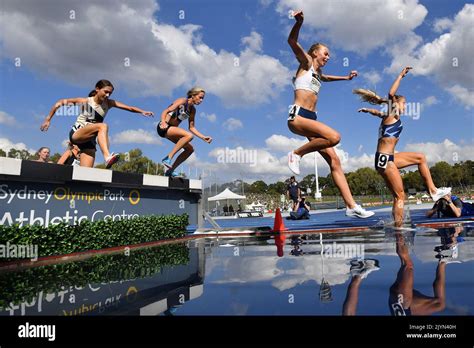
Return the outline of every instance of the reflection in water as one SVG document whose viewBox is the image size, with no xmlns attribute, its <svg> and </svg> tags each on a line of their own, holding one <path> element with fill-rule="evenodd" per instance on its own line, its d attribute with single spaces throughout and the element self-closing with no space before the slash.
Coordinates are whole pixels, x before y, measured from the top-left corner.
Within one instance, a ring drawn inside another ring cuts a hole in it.
<svg viewBox="0 0 474 348">
<path fill-rule="evenodd" d="M 474 256 L 472 227 L 454 229 L 405 231 L 387 230 L 308 235 L 282 234 L 273 236 L 218 238 L 208 237 L 188 242 L 132 251 L 129 256 L 121 255 L 100 256 L 81 261 L 31 268 L 16 272 L 0 272 L 0 315 L 268 315 L 342 315 L 366 315 L 394 315 L 423 314 L 464 315 L 474 313 L 474 299 L 466 295 L 466 289 L 474 288 Z M 388 295 L 390 309 L 386 309 Z M 450 278 L 446 281 L 446 271 Z"/>
<path fill-rule="evenodd" d="M 400 259 L 401 264 L 394 284 L 390 287 L 389 306 L 391 314 L 395 316 L 424 315 L 429 315 L 444 310 L 446 305 L 446 265 L 449 263 L 461 263 L 455 259 L 458 257 L 457 243 L 457 239 L 462 231 L 462 227 L 457 227 L 453 230 L 444 229 L 439 232 L 442 245 L 434 248 L 436 253 L 435 257 L 439 260 L 436 270 L 433 285 L 433 291 L 434 295 L 430 297 L 414 289 L 414 266 L 404 237 L 401 232 L 396 232 L 396 252 Z M 447 249 L 451 254 L 443 254 Z"/>
<path fill-rule="evenodd" d="M 17 272 L 0 273 L 0 315 L 62 315 L 66 316 L 85 315 L 123 315 L 156 315 L 164 312 L 171 313 L 180 305 L 201 295 L 204 272 L 203 248 L 190 249 L 182 243 L 166 245 L 160 247 L 137 250 L 131 250 L 128 255 L 121 254 L 98 256 L 86 260 L 27 269 Z"/>
</svg>

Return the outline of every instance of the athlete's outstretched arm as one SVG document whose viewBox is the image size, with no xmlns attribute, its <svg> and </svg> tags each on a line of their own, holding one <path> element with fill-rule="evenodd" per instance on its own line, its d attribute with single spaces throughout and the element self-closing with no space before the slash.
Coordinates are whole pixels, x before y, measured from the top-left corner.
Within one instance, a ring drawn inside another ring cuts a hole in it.
<svg viewBox="0 0 474 348">
<path fill-rule="evenodd" d="M 337 76 L 321 74 L 321 80 L 325 82 L 339 81 L 344 80 L 351 80 L 355 77 L 358 76 L 358 72 L 356 70 L 352 70 L 347 76 Z"/>
<path fill-rule="evenodd" d="M 195 127 L 195 112 L 196 114 L 195 108 L 191 113 L 189 120 L 189 129 L 191 133 L 192 133 L 199 138 L 210 144 L 212 141 L 212 137 L 201 134 Z"/>
<path fill-rule="evenodd" d="M 53 106 L 50 111 L 48 115 L 45 119 L 43 123 L 40 127 L 41 131 L 47 131 L 50 125 L 51 120 L 58 109 L 63 106 L 74 105 L 81 103 L 87 103 L 87 98 L 69 98 L 67 99 L 62 99 L 57 101 Z"/>
<path fill-rule="evenodd" d="M 288 39 L 288 43 L 292 49 L 296 57 L 299 62 L 305 69 L 309 68 L 312 62 L 311 57 L 307 54 L 303 48 L 298 42 L 298 38 L 299 32 L 304 20 L 304 16 L 302 11 L 294 11 L 294 17 L 296 21 L 289 35 Z"/>
<path fill-rule="evenodd" d="M 401 79 L 407 75 L 410 69 L 412 69 L 412 67 L 405 67 L 400 74 L 399 74 L 394 82 L 391 87 L 389 91 L 389 95 L 388 96 L 390 100 L 392 100 L 396 93 L 400 85 Z"/>
<path fill-rule="evenodd" d="M 375 109 L 361 108 L 357 111 L 360 112 L 369 113 L 375 116 L 382 118 L 387 116 L 386 114 L 380 111 Z"/>
<path fill-rule="evenodd" d="M 110 100 L 108 101 L 109 107 L 116 107 L 120 109 L 135 113 L 139 113 L 145 116 L 153 116 L 153 112 L 149 111 L 145 111 L 137 107 L 131 106 L 129 106 L 118 101 L 112 100 Z"/>
</svg>

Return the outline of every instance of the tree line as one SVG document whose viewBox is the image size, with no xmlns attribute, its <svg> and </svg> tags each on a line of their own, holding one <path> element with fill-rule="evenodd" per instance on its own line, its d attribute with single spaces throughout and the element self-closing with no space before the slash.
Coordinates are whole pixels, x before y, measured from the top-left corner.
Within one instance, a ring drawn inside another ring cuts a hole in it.
<svg viewBox="0 0 474 348">
<path fill-rule="evenodd" d="M 431 174 L 435 184 L 439 187 L 448 186 L 452 187 L 454 192 L 468 192 L 474 185 L 474 161 L 468 160 L 467 161 L 456 163 L 452 165 L 444 161 L 438 162 L 430 168 Z M 378 174 L 376 170 L 368 167 L 364 167 L 345 174 L 353 195 L 371 195 L 390 194 L 382 177 Z M 213 186 L 210 190 L 220 192 L 227 187 L 233 191 L 240 194 L 244 193 L 263 194 L 286 194 L 287 187 L 289 179 L 268 184 L 262 180 L 255 181 L 252 184 L 244 183 L 243 191 L 241 180 L 218 185 L 217 189 Z M 412 171 L 401 170 L 405 191 L 414 190 L 418 192 L 426 191 L 426 187 L 418 170 Z M 320 192 L 325 196 L 332 196 L 339 195 L 339 191 L 336 186 L 330 174 L 325 177 L 318 177 Z M 315 174 L 309 174 L 299 181 L 300 188 L 305 193 L 309 187 L 313 195 L 316 189 Z"/>
</svg>

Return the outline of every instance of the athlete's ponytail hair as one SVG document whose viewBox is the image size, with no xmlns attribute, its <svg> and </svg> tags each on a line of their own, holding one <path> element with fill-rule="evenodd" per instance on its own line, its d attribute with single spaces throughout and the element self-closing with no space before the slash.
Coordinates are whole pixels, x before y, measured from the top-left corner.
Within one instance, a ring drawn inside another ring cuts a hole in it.
<svg viewBox="0 0 474 348">
<path fill-rule="evenodd" d="M 89 97 L 92 97 L 96 95 L 97 94 L 96 89 L 100 89 L 101 89 L 108 86 L 112 87 L 113 90 L 114 88 L 114 87 L 112 83 L 108 80 L 102 79 L 97 82 L 95 86 L 95 88 L 97 88 L 93 90 L 89 93 Z"/>
<path fill-rule="evenodd" d="M 199 87 L 194 87 L 187 92 L 187 97 L 190 98 L 193 96 L 197 95 L 202 92 L 205 93 L 205 90 L 203 88 Z"/>
<path fill-rule="evenodd" d="M 366 89 L 355 89 L 354 88 L 353 93 L 359 95 L 362 100 L 371 104 L 375 105 L 388 104 L 389 102 L 388 98 L 383 98 L 378 95 L 373 91 Z M 396 101 L 404 97 L 400 95 L 394 95 L 394 97 Z"/>
<path fill-rule="evenodd" d="M 371 104 L 375 105 L 379 105 L 388 103 L 388 99 L 380 97 L 373 91 L 365 89 L 355 89 L 354 88 L 353 93 L 359 95 L 362 100 L 363 101 L 368 102 Z"/>
</svg>

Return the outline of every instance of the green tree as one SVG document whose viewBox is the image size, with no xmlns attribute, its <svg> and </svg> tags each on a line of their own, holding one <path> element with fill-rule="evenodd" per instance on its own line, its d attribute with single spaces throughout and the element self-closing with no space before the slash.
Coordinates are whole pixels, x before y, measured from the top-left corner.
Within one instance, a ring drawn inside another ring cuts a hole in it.
<svg viewBox="0 0 474 348">
<path fill-rule="evenodd" d="M 441 161 L 442 162 L 437 162 L 435 165 L 430 168 L 431 173 L 435 186 L 440 187 L 444 187 L 449 186 L 453 172 L 452 168 L 447 162 Z"/>
<path fill-rule="evenodd" d="M 143 155 L 142 150 L 138 149 L 133 149 L 125 153 L 121 153 L 119 161 L 115 164 L 113 168 L 114 170 L 129 173 L 145 174 L 160 175 L 164 175 L 164 167 L 160 164 L 156 163 L 147 157 Z M 94 166 L 97 168 L 105 168 L 105 164 L 101 164 Z"/>
<path fill-rule="evenodd" d="M 12 148 L 8 153 L 8 157 L 13 158 L 15 158 L 25 160 L 32 160 L 37 159 L 37 156 L 36 155 L 32 155 L 26 150 L 19 150 Z"/>
<path fill-rule="evenodd" d="M 262 180 L 258 180 L 251 184 L 250 187 L 249 192 L 252 193 L 266 193 L 268 188 L 267 184 L 263 181 Z"/>
<path fill-rule="evenodd" d="M 54 162 L 52 163 L 57 163 L 57 162 L 61 156 L 61 154 L 57 153 L 56 153 L 51 156 L 50 157 L 50 161 Z"/>
<path fill-rule="evenodd" d="M 273 194 L 286 194 L 286 190 L 287 186 L 288 185 L 283 182 L 279 181 L 278 182 L 268 185 L 268 193 Z"/>
<path fill-rule="evenodd" d="M 7 156 L 6 152 L 1 149 L 0 150 L 0 157 L 7 157 Z"/>
<path fill-rule="evenodd" d="M 423 180 L 418 170 L 415 171 L 407 172 L 402 176 L 402 178 L 404 186 L 404 190 L 407 191 L 410 189 L 416 189 L 417 192 L 420 192 L 426 190 L 426 188 Z"/>
</svg>

